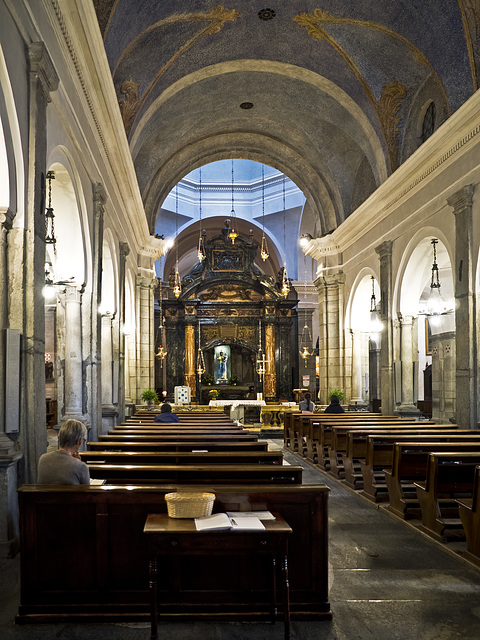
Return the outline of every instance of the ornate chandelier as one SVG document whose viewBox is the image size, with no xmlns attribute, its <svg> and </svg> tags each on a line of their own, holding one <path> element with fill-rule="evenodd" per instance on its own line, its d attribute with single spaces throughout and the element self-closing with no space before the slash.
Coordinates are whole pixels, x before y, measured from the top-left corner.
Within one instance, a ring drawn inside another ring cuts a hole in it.
<svg viewBox="0 0 480 640">
<path fill-rule="evenodd" d="M 236 216 L 234 206 L 234 161 L 232 158 L 231 165 L 231 199 L 232 203 L 231 218 L 231 228 L 228 236 L 233 245 L 235 243 L 235 239 L 238 237 L 238 233 L 236 232 L 235 227 Z"/>
<path fill-rule="evenodd" d="M 197 364 L 197 373 L 199 377 L 202 376 L 205 371 L 205 365 L 203 353 L 200 342 L 201 338 L 200 329 L 200 322 L 198 322 L 198 341 Z"/>
<path fill-rule="evenodd" d="M 268 247 L 264 229 L 265 225 L 264 224 L 264 218 L 265 214 L 264 209 L 265 202 L 264 201 L 264 191 L 265 183 L 264 174 L 264 166 L 262 163 L 262 236 L 260 256 L 263 261 L 266 261 L 269 257 Z"/>
</svg>

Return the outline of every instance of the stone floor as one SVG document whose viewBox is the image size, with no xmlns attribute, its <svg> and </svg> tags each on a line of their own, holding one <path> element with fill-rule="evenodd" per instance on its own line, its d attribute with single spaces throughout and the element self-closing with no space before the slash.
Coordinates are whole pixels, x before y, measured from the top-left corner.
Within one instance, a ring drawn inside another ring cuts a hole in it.
<svg viewBox="0 0 480 640">
<path fill-rule="evenodd" d="M 480 636 L 480 570 L 439 544 L 344 487 L 286 452 L 287 461 L 294 464 L 304 464 L 304 483 L 326 483 L 331 489 L 329 501 L 330 567 L 330 599 L 333 616 L 332 622 L 292 622 L 292 640 L 478 640 Z M 149 628 L 147 624 L 123 624 L 89 625 L 69 624 L 16 626 L 13 621 L 20 600 L 19 558 L 0 562 L 0 640 L 148 640 Z M 160 637 L 172 640 L 282 640 L 283 625 L 244 623 L 168 623 L 159 626 Z M 271 448 L 281 447 L 281 441 L 270 441 Z"/>
</svg>

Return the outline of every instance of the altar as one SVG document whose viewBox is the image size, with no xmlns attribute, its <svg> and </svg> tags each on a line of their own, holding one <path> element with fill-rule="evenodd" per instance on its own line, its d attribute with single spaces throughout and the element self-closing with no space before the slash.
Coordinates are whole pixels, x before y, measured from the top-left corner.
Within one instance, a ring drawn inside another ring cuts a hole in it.
<svg viewBox="0 0 480 640">
<path fill-rule="evenodd" d="M 260 423 L 260 414 L 261 408 L 266 404 L 264 400 L 211 400 L 209 405 L 213 408 L 230 406 L 230 418 L 243 424 L 245 417 L 245 407 L 259 407 L 257 423 Z"/>
</svg>

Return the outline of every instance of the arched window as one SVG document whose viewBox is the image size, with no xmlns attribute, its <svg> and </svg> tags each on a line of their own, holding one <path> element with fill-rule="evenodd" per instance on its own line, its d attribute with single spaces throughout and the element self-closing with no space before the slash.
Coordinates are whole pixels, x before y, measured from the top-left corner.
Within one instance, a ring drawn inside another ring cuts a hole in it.
<svg viewBox="0 0 480 640">
<path fill-rule="evenodd" d="M 421 139 L 423 143 L 432 135 L 435 130 L 436 110 L 435 103 L 432 101 L 429 105 L 425 113 L 422 128 Z"/>
</svg>

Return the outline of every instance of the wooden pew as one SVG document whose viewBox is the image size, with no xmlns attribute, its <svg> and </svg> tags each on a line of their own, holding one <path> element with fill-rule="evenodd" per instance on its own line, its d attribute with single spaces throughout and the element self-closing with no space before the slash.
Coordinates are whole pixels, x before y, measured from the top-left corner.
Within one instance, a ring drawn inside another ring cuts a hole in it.
<svg viewBox="0 0 480 640">
<path fill-rule="evenodd" d="M 168 442 L 163 442 L 159 439 L 152 441 L 147 435 L 138 437 L 134 440 L 124 437 L 117 438 L 114 440 L 106 439 L 102 439 L 97 442 L 87 442 L 87 449 L 93 451 L 111 450 L 122 451 L 196 451 L 200 450 L 205 451 L 268 451 L 268 444 L 266 441 L 242 442 L 229 442 L 227 439 L 220 442 L 211 442 L 203 444 L 190 441 L 186 441 L 179 443 L 178 441 Z"/>
<path fill-rule="evenodd" d="M 166 511 L 164 495 L 177 489 L 196 490 L 189 486 L 107 487 L 25 485 L 19 488 L 21 559 L 21 592 L 17 623 L 114 622 L 149 622 L 148 570 L 148 547 L 144 538 L 143 529 L 147 515 Z M 328 488 L 323 485 L 212 485 L 207 488 L 216 495 L 214 512 L 267 510 L 280 513 L 293 530 L 288 559 L 291 620 L 331 620 L 328 590 Z M 175 581 L 159 593 L 163 613 L 172 621 L 189 619 L 270 620 L 270 563 L 231 556 L 222 558 L 198 556 L 194 559 L 183 559 L 182 563 L 167 559 L 162 571 L 175 574 Z"/>
<path fill-rule="evenodd" d="M 396 434 L 380 434 L 376 436 L 371 434 L 367 438 L 367 442 L 366 457 L 364 461 L 360 461 L 364 485 L 362 495 L 375 502 L 387 501 L 388 497 L 387 485 L 385 478 L 385 470 L 390 469 L 393 463 L 394 447 L 396 442 L 420 441 L 436 443 L 437 442 L 456 442 L 460 436 L 457 431 L 447 431 L 443 433 L 429 434 L 422 433 L 415 435 L 409 433 L 400 435 Z"/>
<path fill-rule="evenodd" d="M 420 508 L 415 488 L 414 481 L 424 481 L 426 477 L 428 456 L 430 452 L 449 452 L 480 451 L 480 433 L 470 431 L 470 435 L 462 431 L 462 435 L 455 434 L 454 440 L 435 442 L 414 441 L 395 443 L 393 453 L 392 468 L 385 470 L 385 479 L 387 484 L 389 505 L 387 509 L 404 520 L 410 515 L 419 515 Z"/>
<path fill-rule="evenodd" d="M 90 450 L 80 452 L 81 459 L 86 463 L 127 464 L 166 464 L 171 465 L 175 464 L 182 465 L 190 464 L 203 465 L 210 463 L 221 464 L 283 464 L 283 453 L 279 451 L 242 451 L 238 452 L 232 451 L 199 452 L 157 451 L 144 452 L 131 450 L 121 451 Z"/>
<path fill-rule="evenodd" d="M 428 457 L 426 481 L 415 483 L 422 514 L 422 523 L 420 527 L 423 531 L 435 539 L 445 542 L 452 538 L 465 536 L 459 515 L 457 499 L 471 498 L 473 493 L 473 486 L 476 467 L 480 462 L 480 453 L 468 452 L 464 453 L 454 452 L 435 453 L 431 452 Z"/>
<path fill-rule="evenodd" d="M 201 426 L 181 425 L 178 423 L 161 423 L 143 424 L 139 424 L 121 425 L 115 426 L 113 430 L 120 432 L 134 430 L 154 430 L 162 432 L 171 431 L 177 431 L 183 433 L 200 433 L 204 432 L 224 434 L 249 433 L 249 431 L 235 426 L 230 426 L 226 427 L 222 426 L 214 426 L 212 427 L 203 425 Z"/>
<path fill-rule="evenodd" d="M 91 479 L 105 479 L 108 484 L 127 484 L 131 485 L 140 484 L 165 483 L 206 485 L 214 483 L 219 484 L 255 484 L 264 483 L 301 484 L 303 468 L 299 466 L 289 465 L 243 464 L 128 464 L 104 464 L 88 463 Z"/>
<path fill-rule="evenodd" d="M 457 500 L 460 518 L 465 532 L 467 549 L 466 554 L 469 559 L 480 564 L 480 464 L 475 468 L 472 494 L 472 498 L 462 498 Z"/>
<path fill-rule="evenodd" d="M 98 435 L 99 440 L 110 440 L 123 439 L 134 440 L 145 436 L 152 441 L 157 440 L 167 442 L 195 442 L 199 443 L 228 441 L 233 442 L 254 442 L 258 440 L 258 434 L 241 433 L 233 435 L 223 434 L 191 434 L 177 433 L 167 434 L 150 430 L 130 430 L 120 432 L 110 431 L 106 434 Z"/>
<path fill-rule="evenodd" d="M 424 425 L 421 423 L 416 423 L 420 426 L 410 425 L 406 425 L 391 427 L 385 427 L 365 429 L 358 429 L 350 428 L 346 433 L 346 450 L 343 456 L 343 461 L 345 477 L 345 483 L 352 488 L 359 489 L 363 488 L 363 479 L 360 461 L 365 461 L 368 435 L 378 435 L 396 433 L 402 435 L 406 433 L 417 434 L 424 433 L 428 435 L 453 431 L 459 435 L 471 433 L 471 430 L 462 431 L 455 425 L 450 424 L 446 425 L 438 425 L 434 424 Z"/>
</svg>

